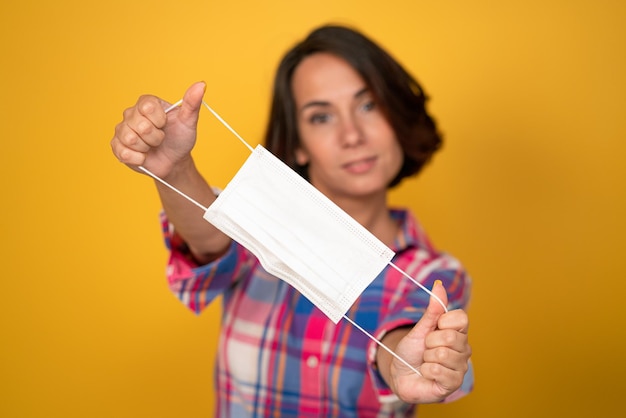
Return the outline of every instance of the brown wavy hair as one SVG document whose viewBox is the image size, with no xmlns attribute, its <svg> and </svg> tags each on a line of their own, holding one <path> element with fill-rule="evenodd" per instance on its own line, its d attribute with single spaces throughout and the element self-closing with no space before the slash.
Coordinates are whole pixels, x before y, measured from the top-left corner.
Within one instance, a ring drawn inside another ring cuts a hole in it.
<svg viewBox="0 0 626 418">
<path fill-rule="evenodd" d="M 421 86 L 391 55 L 373 41 L 358 31 L 349 27 L 334 25 L 325 25 L 314 30 L 304 39 L 287 52 L 279 64 L 274 80 L 273 95 L 265 138 L 265 147 L 306 179 L 308 179 L 307 166 L 297 165 L 295 151 L 301 144 L 297 125 L 295 101 L 292 89 L 292 77 L 295 69 L 303 59 L 312 54 L 321 52 L 330 53 L 343 59 L 357 71 L 363 79 L 392 127 L 403 150 L 404 158 L 403 164 L 398 174 L 389 184 L 390 188 L 400 183 L 404 178 L 417 174 L 443 144 L 434 119 L 427 112 L 425 106 L 427 98 Z"/>
</svg>

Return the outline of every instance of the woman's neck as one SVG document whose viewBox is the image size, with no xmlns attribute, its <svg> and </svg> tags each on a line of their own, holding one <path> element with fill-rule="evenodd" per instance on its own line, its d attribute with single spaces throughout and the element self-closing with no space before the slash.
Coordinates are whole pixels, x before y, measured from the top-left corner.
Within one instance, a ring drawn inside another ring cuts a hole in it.
<svg viewBox="0 0 626 418">
<path fill-rule="evenodd" d="M 375 199 L 370 198 L 357 201 L 353 200 L 345 202 L 339 202 L 338 205 L 352 217 L 385 244 L 391 246 L 396 238 L 398 231 L 398 226 L 397 222 L 393 220 L 390 214 L 385 195 L 379 198 Z"/>
</svg>

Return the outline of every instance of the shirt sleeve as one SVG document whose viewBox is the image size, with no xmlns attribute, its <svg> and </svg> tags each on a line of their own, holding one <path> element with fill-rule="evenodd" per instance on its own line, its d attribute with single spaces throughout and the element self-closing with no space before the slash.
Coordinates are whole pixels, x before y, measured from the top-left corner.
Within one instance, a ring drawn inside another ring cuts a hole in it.
<svg viewBox="0 0 626 418">
<path fill-rule="evenodd" d="M 164 213 L 161 213 L 161 219 L 162 231 L 166 247 L 169 251 L 169 255 L 166 272 L 169 288 L 180 301 L 196 314 L 201 313 L 216 297 L 249 272 L 252 261 L 250 253 L 234 241 L 224 255 L 208 264 L 200 265 L 193 258 L 186 244 L 176 232 Z"/>
<path fill-rule="evenodd" d="M 445 254 L 436 258 L 416 272 L 406 272 L 414 278 L 418 278 L 419 282 L 430 290 L 436 280 L 441 280 L 448 294 L 448 306 L 449 310 L 458 309 L 467 309 L 470 297 L 471 279 L 461 265 L 455 258 Z M 389 292 L 398 294 L 397 301 L 386 309 L 373 336 L 379 341 L 389 332 L 395 329 L 406 326 L 412 326 L 420 320 L 429 302 L 430 295 L 407 279 L 403 284 L 403 289 L 398 289 L 395 282 L 386 283 L 386 287 L 390 287 Z M 369 373 L 381 402 L 389 402 L 399 400 L 383 379 L 376 366 L 376 357 L 379 347 L 374 341 L 370 341 L 367 351 L 368 355 Z M 471 363 L 460 388 L 446 398 L 443 402 L 450 402 L 460 398 L 472 391 L 474 381 L 473 368 Z"/>
</svg>

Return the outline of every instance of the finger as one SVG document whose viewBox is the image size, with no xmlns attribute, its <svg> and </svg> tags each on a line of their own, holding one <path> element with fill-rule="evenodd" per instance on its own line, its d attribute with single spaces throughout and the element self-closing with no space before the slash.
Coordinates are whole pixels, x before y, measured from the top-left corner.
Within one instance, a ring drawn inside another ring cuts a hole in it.
<svg viewBox="0 0 626 418">
<path fill-rule="evenodd" d="M 145 160 L 146 156 L 144 153 L 138 152 L 131 149 L 127 147 L 121 143 L 118 137 L 114 137 L 111 141 L 111 147 L 114 154 L 119 161 L 128 165 L 133 166 L 138 166 L 143 164 Z"/>
<path fill-rule="evenodd" d="M 434 381 L 442 388 L 446 391 L 449 392 L 453 391 L 460 387 L 463 382 L 463 378 L 468 367 L 466 362 L 463 370 L 455 370 L 444 366 L 435 362 L 426 362 L 420 367 L 420 371 L 423 377 L 429 380 Z"/>
<path fill-rule="evenodd" d="M 200 108 L 202 104 L 202 100 L 206 89 L 206 84 L 202 82 L 195 83 L 185 92 L 182 103 L 177 115 L 179 121 L 188 127 L 193 128 L 197 125 Z"/>
<path fill-rule="evenodd" d="M 435 349 L 439 347 L 446 347 L 459 352 L 465 352 L 469 351 L 469 347 L 467 334 L 462 333 L 454 330 L 437 330 L 430 333 L 425 340 L 425 345 L 427 349 Z"/>
<path fill-rule="evenodd" d="M 116 135 L 120 140 L 120 142 L 133 150 L 141 152 L 147 152 L 151 147 L 155 147 L 160 145 L 164 138 L 164 134 L 163 130 L 159 128 L 158 124 L 162 123 L 159 115 L 164 112 L 153 111 L 149 109 L 154 109 L 154 103 L 148 102 L 140 102 L 137 106 L 126 110 L 124 113 L 124 119 L 116 128 Z"/>
<path fill-rule="evenodd" d="M 428 305 L 422 317 L 416 325 L 410 332 L 409 334 L 411 338 L 424 338 L 431 332 L 437 329 L 439 317 L 446 311 L 437 298 L 431 295 Z M 444 305 L 447 305 L 447 293 L 440 280 L 436 280 L 432 289 L 432 293 L 439 298 Z"/>
<path fill-rule="evenodd" d="M 441 346 L 432 349 L 428 349 L 425 351 L 423 356 L 425 363 L 438 363 L 445 367 L 453 370 L 464 371 L 467 369 L 467 362 L 471 353 L 468 346 L 464 346 L 461 348 L 457 349 Z"/>
<path fill-rule="evenodd" d="M 149 122 L 145 122 L 145 118 L 143 122 L 133 122 L 134 127 L 128 122 L 121 123 L 116 127 L 115 136 L 122 145 L 134 151 L 141 152 L 147 152 L 151 146 L 147 141 L 151 141 L 150 136 L 156 137 L 151 142 L 158 142 L 159 133 L 152 132 L 149 126 Z"/>
<path fill-rule="evenodd" d="M 138 122 L 143 119 L 138 116 L 140 116 L 146 119 L 154 126 L 159 129 L 164 127 L 167 121 L 167 118 L 164 107 L 168 104 L 155 96 L 149 95 L 144 95 L 139 98 L 135 106 L 136 112 L 134 112 L 128 120 Z"/>
<path fill-rule="evenodd" d="M 457 310 L 450 311 L 442 315 L 439 320 L 438 325 L 438 329 L 449 329 L 458 331 L 466 334 L 468 332 L 469 324 L 469 318 L 466 312 L 460 309 L 455 309 Z"/>
</svg>

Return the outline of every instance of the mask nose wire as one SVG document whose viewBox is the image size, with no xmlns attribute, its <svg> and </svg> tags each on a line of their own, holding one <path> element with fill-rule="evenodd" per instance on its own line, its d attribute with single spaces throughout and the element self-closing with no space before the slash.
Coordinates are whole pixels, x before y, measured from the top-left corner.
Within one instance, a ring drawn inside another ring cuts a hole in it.
<svg viewBox="0 0 626 418">
<path fill-rule="evenodd" d="M 399 361 L 418 375 L 422 376 L 418 369 L 413 366 L 380 341 L 351 319 L 344 314 L 343 317 L 365 335 Z M 209 210 L 194 199 L 189 196 L 175 187 L 166 182 L 143 166 L 138 166 L 139 169 L 151 177 L 174 191 L 204 211 L 204 212 Z M 233 133 L 252 153 L 254 150 L 239 134 L 204 101 L 201 102 L 231 133 Z M 436 299 L 443 307 L 446 312 L 449 311 L 440 298 L 435 295 L 428 289 L 394 264 L 390 262 L 388 264 L 397 270 L 423 290 Z M 182 99 L 165 109 L 165 114 L 182 104 Z"/>
</svg>

